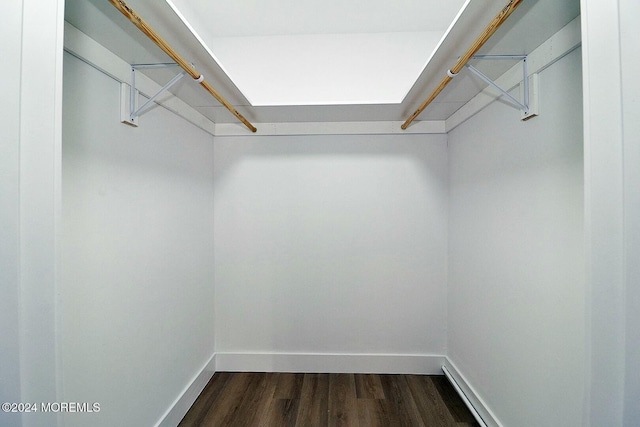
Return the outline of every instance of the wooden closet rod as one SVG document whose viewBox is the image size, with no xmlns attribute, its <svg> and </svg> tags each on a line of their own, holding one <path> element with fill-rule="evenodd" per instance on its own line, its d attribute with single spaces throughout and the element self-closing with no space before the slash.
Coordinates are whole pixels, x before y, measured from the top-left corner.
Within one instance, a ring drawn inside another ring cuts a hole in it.
<svg viewBox="0 0 640 427">
<path fill-rule="evenodd" d="M 115 7 L 170 57 L 187 73 L 215 98 L 235 116 L 249 129 L 254 133 L 258 130 L 241 114 L 219 93 L 205 80 L 202 75 L 195 71 L 193 67 L 182 57 L 151 27 L 123 0 L 109 0 L 111 4 Z"/>
<path fill-rule="evenodd" d="M 449 70 L 447 74 L 431 94 L 420 106 L 400 127 L 404 130 L 411 124 L 414 119 L 418 117 L 430 103 L 434 100 L 453 78 L 477 52 L 522 2 L 524 0 L 511 0 L 495 17 L 467 50 L 463 56 L 459 58 L 454 67 Z"/>
</svg>

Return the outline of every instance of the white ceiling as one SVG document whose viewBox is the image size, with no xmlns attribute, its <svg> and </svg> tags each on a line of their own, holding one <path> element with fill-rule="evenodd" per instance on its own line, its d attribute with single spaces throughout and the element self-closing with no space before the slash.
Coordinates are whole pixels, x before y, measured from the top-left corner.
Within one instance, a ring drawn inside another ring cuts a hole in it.
<svg viewBox="0 0 640 427">
<path fill-rule="evenodd" d="M 433 31 L 445 31 L 463 4 L 464 0 L 282 0 L 247 0 L 225 1 L 197 0 L 166 0 L 188 17 L 199 16 L 206 24 L 208 33 L 213 37 L 267 36 L 278 35 L 377 33 Z"/>
<path fill-rule="evenodd" d="M 422 71 L 437 44 L 463 4 L 465 0 L 435 1 L 402 0 L 398 1 L 376 0 L 365 1 L 278 0 L 219 2 L 199 0 L 165 0 L 253 106 L 375 104 L 400 103 Z"/>
<path fill-rule="evenodd" d="M 404 121 L 428 95 L 458 58 L 504 5 L 507 0 L 470 0 L 435 51 L 425 43 L 416 43 L 407 54 L 420 69 L 407 73 L 401 95 L 388 104 L 380 97 L 370 96 L 369 101 L 352 99 L 342 103 L 332 100 L 322 103 L 285 101 L 274 106 L 258 106 L 238 88 L 241 84 L 227 71 L 225 62 L 215 62 L 207 48 L 216 55 L 207 43 L 202 44 L 165 0 L 128 0 L 129 5 L 203 74 L 212 85 L 254 124 L 285 122 Z M 282 37 L 290 41 L 304 36 L 321 40 L 319 34 L 355 36 L 365 34 L 395 34 L 444 32 L 463 1 L 405 0 L 391 2 L 387 0 L 363 1 L 241 0 L 228 2 L 197 0 L 171 0 L 175 3 L 180 2 L 185 14 L 194 14 L 193 21 L 186 20 L 193 28 L 198 27 L 212 44 L 225 40 L 242 45 L 242 41 Z M 129 63 L 167 62 L 168 57 L 106 0 L 66 0 L 65 20 Z M 579 0 L 524 0 L 522 4 L 479 53 L 504 54 L 529 53 L 579 14 Z M 465 73 L 452 82 L 418 120 L 445 120 L 487 85 Z M 216 123 L 236 123 L 237 119 L 197 85 L 182 81 L 170 91 Z M 380 54 L 377 62 L 368 61 L 366 76 L 374 76 L 372 70 L 385 69 L 382 77 L 373 77 L 362 86 L 370 93 L 376 93 L 376 86 L 388 84 L 393 69 L 403 67 L 397 59 Z M 250 44 L 241 48 L 238 62 L 259 71 L 281 59 L 270 53 L 260 55 Z M 514 64 L 507 61 L 484 61 L 476 65 L 494 79 Z M 170 71 L 147 71 L 148 76 L 163 84 L 173 76 Z M 352 83 L 330 79 L 335 89 L 347 91 Z M 351 75 L 350 68 L 329 57 L 326 62 Z M 273 89 L 272 81 L 264 77 L 258 84 Z M 375 46 L 366 51 L 375 53 Z M 359 57 L 357 49 L 351 56 Z"/>
</svg>

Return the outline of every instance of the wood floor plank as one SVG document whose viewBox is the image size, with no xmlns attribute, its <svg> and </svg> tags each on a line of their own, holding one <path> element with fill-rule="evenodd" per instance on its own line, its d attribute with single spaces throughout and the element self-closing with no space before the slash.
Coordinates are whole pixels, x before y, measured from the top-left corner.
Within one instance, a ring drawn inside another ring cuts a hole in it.
<svg viewBox="0 0 640 427">
<path fill-rule="evenodd" d="M 274 398 L 279 399 L 299 399 L 301 394 L 303 380 L 304 378 L 304 374 L 286 373 L 274 373 L 277 382 Z"/>
<path fill-rule="evenodd" d="M 260 379 L 259 374 L 251 373 L 243 374 L 244 380 L 242 387 L 243 392 L 239 395 L 235 403 L 234 411 L 232 417 L 226 417 L 224 422 L 228 423 L 232 422 L 238 425 L 249 425 L 250 417 L 252 416 L 251 407 L 257 402 L 256 395 L 259 395 L 260 383 L 259 385 Z"/>
<path fill-rule="evenodd" d="M 238 416 L 238 410 L 246 391 L 248 379 L 250 374 L 246 373 L 234 373 L 226 383 L 219 399 L 217 399 L 213 406 L 203 421 L 201 425 L 208 427 L 216 427 L 228 425 Z"/>
<path fill-rule="evenodd" d="M 356 403 L 356 393 L 355 378 L 353 374 L 329 374 L 329 395 L 328 408 L 329 412 L 328 427 L 359 427 L 358 410 Z"/>
<path fill-rule="evenodd" d="M 296 422 L 297 426 L 319 427 L 328 425 L 328 406 L 329 374 L 304 374 L 302 389 L 298 411 L 298 416 Z"/>
<path fill-rule="evenodd" d="M 232 421 L 234 424 L 244 426 L 258 426 L 268 410 L 268 404 L 272 398 L 275 388 L 275 384 L 271 382 L 266 374 L 262 373 L 252 373 L 248 375 L 244 395 L 237 409 L 236 414 Z"/>
<path fill-rule="evenodd" d="M 276 382 L 276 378 L 272 375 L 268 374 L 264 374 L 263 387 L 254 411 L 254 414 L 251 425 L 254 426 L 262 426 L 264 421 L 268 416 L 275 391 L 277 383 Z"/>
<path fill-rule="evenodd" d="M 399 427 L 400 423 L 397 415 L 387 400 L 383 399 L 357 399 L 359 422 L 361 426 L 374 427 Z"/>
<path fill-rule="evenodd" d="M 440 398 L 438 393 L 428 376 L 408 375 L 407 379 L 410 389 L 418 410 L 422 416 L 423 422 L 427 425 L 435 425 L 444 427 L 455 426 L 452 418 L 446 409 L 442 407 Z"/>
<path fill-rule="evenodd" d="M 424 427 L 425 424 L 415 402 L 405 376 L 401 375 L 380 375 L 381 382 L 386 399 L 392 407 L 394 411 L 398 416 L 399 425 L 405 427 Z"/>
<path fill-rule="evenodd" d="M 300 399 L 273 399 L 270 403 L 268 412 L 265 414 L 264 422 L 259 425 L 262 427 L 278 426 L 287 427 L 295 427 L 300 403 Z"/>
<path fill-rule="evenodd" d="M 272 375 L 275 386 L 272 400 L 269 402 L 267 412 L 261 426 L 273 426 L 294 427 L 296 423 L 302 387 L 303 374 L 285 373 L 273 373 Z"/>
<path fill-rule="evenodd" d="M 359 421 L 359 424 L 365 426 L 370 427 L 374 427 L 383 426 L 384 420 L 380 420 L 379 414 L 377 412 L 377 408 L 376 399 L 357 399 L 357 405 Z"/>
<path fill-rule="evenodd" d="M 431 376 L 431 380 L 435 386 L 439 393 L 445 406 L 446 406 L 455 422 L 458 423 L 465 423 L 471 425 L 477 425 L 475 419 L 454 388 L 445 376 Z"/>
<path fill-rule="evenodd" d="M 378 375 L 372 374 L 355 374 L 356 392 L 357 398 L 364 399 L 385 399 L 384 393 L 380 379 Z"/>
</svg>

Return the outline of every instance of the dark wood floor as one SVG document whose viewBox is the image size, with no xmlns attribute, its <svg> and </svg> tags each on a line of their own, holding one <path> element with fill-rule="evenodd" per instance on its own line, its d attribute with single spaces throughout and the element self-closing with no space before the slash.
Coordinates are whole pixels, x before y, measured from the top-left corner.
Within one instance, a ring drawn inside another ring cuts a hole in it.
<svg viewBox="0 0 640 427">
<path fill-rule="evenodd" d="M 444 376 L 358 374 L 302 374 L 280 373 L 230 373 L 220 372 L 215 374 L 184 418 L 179 426 L 249 426 L 272 427 L 349 426 L 369 427 L 418 426 L 438 427 L 443 426 L 478 426 L 470 412 Z"/>
</svg>

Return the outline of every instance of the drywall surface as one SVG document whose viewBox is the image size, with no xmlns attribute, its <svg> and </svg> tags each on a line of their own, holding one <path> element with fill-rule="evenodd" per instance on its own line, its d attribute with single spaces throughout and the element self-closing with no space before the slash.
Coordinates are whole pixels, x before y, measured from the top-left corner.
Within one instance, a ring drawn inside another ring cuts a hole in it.
<svg viewBox="0 0 640 427">
<path fill-rule="evenodd" d="M 100 403 L 100 412 L 90 414 L 66 414 L 64 426 L 144 426 L 155 425 L 212 356 L 214 351 L 213 280 L 213 137 L 162 108 L 155 108 L 141 117 L 139 129 L 119 123 L 120 84 L 70 55 L 65 55 L 63 143 L 61 295 L 62 325 L 60 346 L 63 359 L 63 397 L 64 401 Z"/>
<path fill-rule="evenodd" d="M 504 426 L 581 426 L 582 419 L 585 360 L 585 287 L 583 234 L 583 173 L 581 87 L 581 57 L 578 49 L 540 73 L 540 116 L 524 123 L 519 120 L 520 112 L 499 102 L 495 102 L 449 134 L 449 182 L 450 188 L 448 328 L 448 356 Z"/>
<path fill-rule="evenodd" d="M 445 135 L 336 135 L 332 136 L 215 137 L 215 210 L 216 352 L 271 354 L 415 354 L 444 354 L 446 338 L 446 310 L 447 160 Z"/>
<path fill-rule="evenodd" d="M 0 149 L 0 286 L 2 293 L 0 300 L 0 336 L 2 340 L 0 347 L 0 402 L 17 402 L 21 401 L 20 352 L 20 331 L 18 327 L 20 316 L 20 274 L 19 239 L 20 211 L 19 207 L 20 197 L 20 110 L 22 38 L 23 25 L 22 12 L 22 2 L 11 2 L 5 11 L 6 21 L 0 28 L 3 44 L 3 53 L 7 62 L 0 70 L 3 81 L 8 82 L 4 90 L 4 101 L 0 105 L 0 125 L 2 129 L 2 141 Z M 0 424 L 8 427 L 21 426 L 21 414 L 0 412 Z"/>
<path fill-rule="evenodd" d="M 625 254 L 625 287 L 626 313 L 625 360 L 626 366 L 625 373 L 624 426 L 631 427 L 640 423 L 640 371 L 637 364 L 640 359 L 640 308 L 640 257 L 640 193 L 638 183 L 640 183 L 640 139 L 640 83 L 637 77 L 640 70 L 640 59 L 637 54 L 640 49 L 640 40 L 638 36 L 637 20 L 640 15 L 640 3 L 630 0 L 621 0 L 620 5 L 620 23 L 622 85 L 623 91 L 622 95 L 624 152 Z"/>
</svg>

